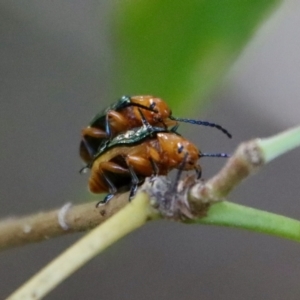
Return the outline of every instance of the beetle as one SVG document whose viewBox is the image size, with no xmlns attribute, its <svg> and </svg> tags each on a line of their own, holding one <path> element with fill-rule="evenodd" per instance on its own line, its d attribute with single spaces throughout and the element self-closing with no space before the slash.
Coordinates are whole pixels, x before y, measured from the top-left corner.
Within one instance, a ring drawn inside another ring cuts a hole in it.
<svg viewBox="0 0 300 300">
<path fill-rule="evenodd" d="M 109 192 L 103 202 L 110 200 L 117 191 L 126 189 L 130 185 L 130 198 L 134 196 L 136 192 L 139 183 L 143 181 L 145 177 L 156 175 L 167 175 L 171 169 L 178 168 L 183 158 L 184 151 L 188 153 L 187 162 L 183 170 L 190 170 L 194 169 L 199 175 L 201 171 L 201 167 L 197 162 L 200 156 L 199 151 L 196 146 L 182 137 L 174 133 L 162 132 L 155 132 L 156 137 L 150 137 L 134 145 L 128 145 L 124 144 L 110 148 L 96 158 L 91 169 L 91 175 L 89 181 L 89 188 L 91 192 L 98 193 Z"/>
<path fill-rule="evenodd" d="M 201 176 L 201 168 L 198 163 L 198 159 L 205 156 L 224 157 L 228 157 L 228 155 L 223 153 L 213 154 L 201 153 L 195 145 L 181 136 L 176 131 L 177 126 L 171 130 L 159 127 L 153 127 L 143 119 L 144 123 L 142 127 L 135 128 L 119 135 L 111 141 L 109 141 L 99 150 L 91 167 L 91 175 L 89 181 L 89 188 L 92 193 L 99 193 L 110 192 L 101 203 L 107 203 L 118 191 L 130 190 L 130 199 L 135 195 L 138 186 L 147 176 L 166 175 L 173 169 L 178 168 L 182 165 L 183 158 L 186 162 L 183 167 L 183 170 L 195 170 L 198 178 Z"/>
<path fill-rule="evenodd" d="M 142 125 L 142 119 L 138 110 L 142 108 L 146 120 L 152 125 L 158 127 L 167 128 L 171 126 L 176 126 L 179 122 L 183 122 L 200 125 L 214 127 L 220 130 L 230 138 L 232 137 L 230 133 L 220 125 L 204 121 L 190 119 L 178 118 L 172 116 L 172 111 L 165 102 L 160 98 L 149 95 L 142 96 L 123 96 L 114 104 L 95 116 L 88 126 L 82 130 L 82 140 L 80 144 L 80 157 L 89 165 L 101 146 L 114 137 L 119 134 L 128 130 Z"/>
</svg>

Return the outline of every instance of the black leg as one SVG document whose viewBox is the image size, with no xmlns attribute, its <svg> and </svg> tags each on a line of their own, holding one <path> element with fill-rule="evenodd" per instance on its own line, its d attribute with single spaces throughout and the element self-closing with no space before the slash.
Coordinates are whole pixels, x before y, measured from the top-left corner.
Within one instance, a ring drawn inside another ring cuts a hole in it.
<svg viewBox="0 0 300 300">
<path fill-rule="evenodd" d="M 135 172 L 132 167 L 133 166 L 128 165 L 128 168 L 130 172 L 132 181 L 131 180 L 131 185 L 129 197 L 129 201 L 134 197 L 137 191 L 139 180 Z"/>
<path fill-rule="evenodd" d="M 83 151 L 83 149 L 87 149 L 86 150 L 91 158 L 92 157 L 93 157 L 95 153 L 94 149 L 91 147 L 89 143 L 83 135 L 82 140 L 80 144 L 80 151 Z"/>
<path fill-rule="evenodd" d="M 103 204 L 105 204 L 109 201 L 114 197 L 114 194 L 108 193 L 110 194 L 107 194 L 103 200 L 99 201 L 96 205 L 96 207 L 98 207 Z"/>
<path fill-rule="evenodd" d="M 117 188 L 115 186 L 112 182 L 104 172 L 102 172 L 102 175 L 105 180 L 107 183 L 109 187 L 109 194 L 107 194 L 103 200 L 99 201 L 96 205 L 97 208 L 99 205 L 107 203 L 107 202 L 112 199 L 117 192 Z"/>
<path fill-rule="evenodd" d="M 105 122 L 105 127 L 106 133 L 109 139 L 113 138 L 112 137 L 111 127 L 110 126 L 108 113 L 110 112 L 107 112 Z"/>
<path fill-rule="evenodd" d="M 102 174 L 102 175 L 107 183 L 109 187 L 109 190 L 110 194 L 115 194 L 117 193 L 117 189 L 113 183 L 103 171 Z"/>
<path fill-rule="evenodd" d="M 195 168 L 196 176 L 197 179 L 200 179 L 202 175 L 202 171 L 200 166 L 198 164 Z"/>
<path fill-rule="evenodd" d="M 150 132 L 152 131 L 152 127 L 148 121 L 145 117 L 141 109 L 139 107 L 138 110 L 141 116 L 141 121 L 142 119 L 143 126 L 146 126 L 148 131 Z"/>
<path fill-rule="evenodd" d="M 157 176 L 159 173 L 159 168 L 155 161 L 151 158 L 149 159 L 153 170 L 153 175 L 151 176 Z"/>
<path fill-rule="evenodd" d="M 174 192 L 176 192 L 179 181 L 185 166 L 188 154 L 189 153 L 185 153 L 185 154 L 182 161 L 179 166 L 177 174 L 176 173 L 176 178 L 175 178 L 173 186 L 171 190 Z"/>
</svg>

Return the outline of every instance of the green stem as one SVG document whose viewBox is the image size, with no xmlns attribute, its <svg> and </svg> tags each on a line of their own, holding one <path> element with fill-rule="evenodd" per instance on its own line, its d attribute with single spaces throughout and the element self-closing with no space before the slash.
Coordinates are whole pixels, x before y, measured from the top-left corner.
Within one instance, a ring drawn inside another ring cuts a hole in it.
<svg viewBox="0 0 300 300">
<path fill-rule="evenodd" d="M 196 221 L 198 223 L 210 225 L 219 225 L 224 226 L 244 229 L 276 236 L 300 242 L 300 222 L 296 220 L 286 217 L 252 208 L 240 205 L 225 201 L 212 205 L 207 216 Z"/>
<path fill-rule="evenodd" d="M 272 137 L 259 140 L 258 143 L 262 150 L 264 154 L 266 163 L 267 162 L 269 162 L 274 159 L 283 154 L 300 146 L 300 126 L 287 130 Z"/>
</svg>

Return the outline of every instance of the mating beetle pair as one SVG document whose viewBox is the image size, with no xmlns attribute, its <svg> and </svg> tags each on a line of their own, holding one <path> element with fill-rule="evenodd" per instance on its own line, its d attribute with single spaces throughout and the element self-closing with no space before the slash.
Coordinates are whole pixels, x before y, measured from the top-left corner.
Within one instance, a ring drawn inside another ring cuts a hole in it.
<svg viewBox="0 0 300 300">
<path fill-rule="evenodd" d="M 201 173 L 201 168 L 197 160 L 204 156 L 227 157 L 227 154 L 204 154 L 199 151 L 196 146 L 176 133 L 179 121 L 215 127 L 231 137 L 227 130 L 216 124 L 202 121 L 175 118 L 171 116 L 171 111 L 163 100 L 150 96 L 140 96 L 130 97 L 124 96 L 116 103 L 94 118 L 88 127 L 83 130 L 83 136 L 80 146 L 80 154 L 82 158 L 91 168 L 91 175 L 89 181 L 89 187 L 92 192 L 99 193 L 110 192 L 102 202 L 107 202 L 116 192 L 129 189 L 131 198 L 135 193 L 138 186 L 147 176 L 160 175 L 165 175 L 174 168 L 181 168 L 185 170 L 195 170 L 199 177 Z M 186 163 L 182 164 L 184 158 Z M 167 128 L 173 126 L 171 130 Z"/>
<path fill-rule="evenodd" d="M 80 156 L 88 165 L 92 163 L 94 157 L 105 141 L 110 140 L 119 134 L 136 127 L 142 126 L 142 118 L 138 109 L 142 109 L 145 119 L 153 126 L 166 128 L 177 125 L 178 122 L 184 122 L 199 125 L 214 127 L 220 130 L 230 138 L 231 138 L 231 134 L 224 128 L 217 124 L 199 120 L 187 119 L 173 117 L 171 110 L 165 102 L 161 99 L 153 96 L 148 95 L 146 96 L 123 96 L 114 104 L 95 116 L 88 126 L 82 130 L 82 140 L 80 144 Z"/>
</svg>

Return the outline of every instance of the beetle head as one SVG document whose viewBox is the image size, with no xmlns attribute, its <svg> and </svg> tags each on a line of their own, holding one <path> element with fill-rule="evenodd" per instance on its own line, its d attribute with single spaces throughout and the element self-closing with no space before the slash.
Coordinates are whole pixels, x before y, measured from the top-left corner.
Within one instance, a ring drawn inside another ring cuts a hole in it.
<svg viewBox="0 0 300 300">
<path fill-rule="evenodd" d="M 150 95 L 146 95 L 144 96 L 135 96 L 131 97 L 131 102 L 144 106 L 149 108 L 151 110 L 143 110 L 146 119 L 152 124 L 158 123 L 169 117 L 171 115 L 171 111 L 166 102 L 159 98 Z M 136 109 L 137 115 L 136 113 L 137 117 L 139 117 L 139 113 Z"/>
<path fill-rule="evenodd" d="M 157 136 L 161 147 L 163 152 L 168 156 L 170 163 L 170 167 L 177 168 L 185 158 L 186 162 L 183 167 L 184 170 L 188 170 L 195 169 L 195 167 L 199 158 L 199 150 L 194 144 L 180 136 L 176 134 L 172 133 L 159 133 Z"/>
</svg>

